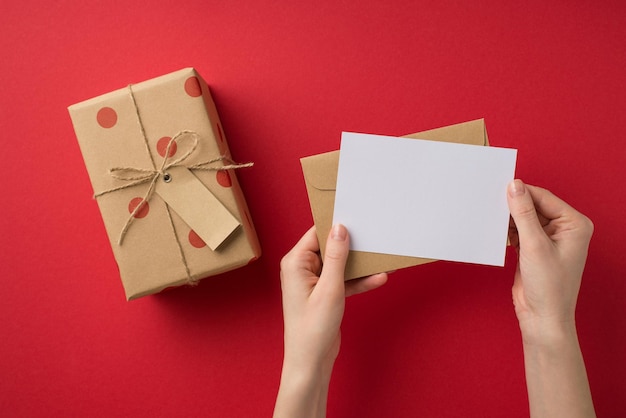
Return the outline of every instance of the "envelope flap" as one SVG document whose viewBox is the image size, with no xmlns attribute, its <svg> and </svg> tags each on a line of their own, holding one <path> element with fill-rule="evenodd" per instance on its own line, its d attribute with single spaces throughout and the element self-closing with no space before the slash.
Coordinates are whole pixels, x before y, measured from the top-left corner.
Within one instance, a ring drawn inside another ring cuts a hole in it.
<svg viewBox="0 0 626 418">
<path fill-rule="evenodd" d="M 405 136 L 408 138 L 450 142 L 475 145 L 489 146 L 484 118 L 471 121 L 452 125 L 412 134 Z"/>
<path fill-rule="evenodd" d="M 338 164 L 339 160 L 339 151 L 334 151 L 301 158 L 301 163 L 306 183 L 319 190 L 326 191 L 334 191 L 336 188 Z"/>
</svg>

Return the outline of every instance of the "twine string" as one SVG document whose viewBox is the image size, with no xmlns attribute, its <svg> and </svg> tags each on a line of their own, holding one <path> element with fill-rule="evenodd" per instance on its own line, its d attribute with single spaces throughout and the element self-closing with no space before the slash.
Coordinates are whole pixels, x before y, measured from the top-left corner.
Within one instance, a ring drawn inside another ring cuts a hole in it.
<svg viewBox="0 0 626 418">
<path fill-rule="evenodd" d="M 140 113 L 139 108 L 136 101 L 132 87 L 132 84 L 129 84 L 128 88 L 130 97 L 131 98 L 136 115 L 139 127 L 141 134 L 146 150 L 146 151 L 149 156 L 151 160 L 152 165 L 156 170 L 156 165 L 153 154 L 150 149 L 147 137 Z"/>
<path fill-rule="evenodd" d="M 148 169 L 128 166 L 120 167 L 114 167 L 109 170 L 109 174 L 115 179 L 128 182 L 125 184 L 108 189 L 94 194 L 94 198 L 149 182 L 148 188 L 142 199 L 141 203 L 135 207 L 123 227 L 118 239 L 118 244 L 121 245 L 130 226 L 135 218 L 136 213 L 140 210 L 144 202 L 149 201 L 155 190 L 156 183 L 158 179 L 166 174 L 168 169 L 174 167 L 183 166 L 190 170 L 211 171 L 221 171 L 251 167 L 254 163 L 248 163 L 240 164 L 236 163 L 226 156 L 222 156 L 206 161 L 190 165 L 182 164 L 196 151 L 199 141 L 199 136 L 195 131 L 183 130 L 172 137 L 168 143 L 165 151 L 163 160 L 159 169 Z M 186 138 L 192 139 L 192 146 L 180 157 L 173 161 L 169 162 L 169 152 L 173 144 L 179 140 L 182 142 Z M 227 162 L 227 165 L 215 166 L 215 164 L 221 162 Z"/>
</svg>

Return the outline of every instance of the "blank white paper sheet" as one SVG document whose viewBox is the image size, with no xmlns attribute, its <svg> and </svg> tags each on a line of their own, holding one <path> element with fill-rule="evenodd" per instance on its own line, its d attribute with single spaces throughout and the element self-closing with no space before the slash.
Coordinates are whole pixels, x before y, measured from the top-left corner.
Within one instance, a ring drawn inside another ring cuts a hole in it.
<svg viewBox="0 0 626 418">
<path fill-rule="evenodd" d="M 509 218 L 506 195 L 507 185 L 514 178 L 517 150 L 502 148 L 344 132 L 342 134 L 333 222 L 345 225 L 350 233 L 352 250 L 500 266 L 504 265 Z"/>
</svg>

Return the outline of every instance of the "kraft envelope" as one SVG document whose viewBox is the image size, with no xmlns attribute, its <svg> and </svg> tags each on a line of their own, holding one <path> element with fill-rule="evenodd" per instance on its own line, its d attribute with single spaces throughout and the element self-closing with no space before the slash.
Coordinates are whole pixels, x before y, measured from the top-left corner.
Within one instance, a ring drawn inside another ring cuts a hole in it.
<svg viewBox="0 0 626 418">
<path fill-rule="evenodd" d="M 338 150 L 302 158 L 301 162 L 312 213 L 322 254 L 324 254 L 326 239 L 332 226 L 339 154 Z M 416 257 L 411 257 L 367 252 L 351 251 L 346 268 L 345 279 L 353 279 L 381 272 L 390 271 L 431 262 L 436 260 Z M 471 121 L 407 135 L 408 138 L 421 139 L 488 146 L 489 144 L 484 119 Z"/>
<path fill-rule="evenodd" d="M 343 223 L 351 233 L 351 249 L 389 254 L 435 258 L 445 260 L 500 266 L 504 265 L 507 236 L 510 216 L 506 199 L 506 186 L 513 180 L 517 153 L 515 149 L 459 144 L 348 132 L 343 132 L 342 136 L 333 223 Z"/>
</svg>

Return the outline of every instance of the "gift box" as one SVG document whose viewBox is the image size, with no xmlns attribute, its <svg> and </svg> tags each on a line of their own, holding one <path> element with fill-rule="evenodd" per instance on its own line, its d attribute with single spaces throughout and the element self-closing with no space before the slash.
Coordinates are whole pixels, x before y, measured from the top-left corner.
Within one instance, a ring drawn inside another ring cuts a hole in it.
<svg viewBox="0 0 626 418">
<path fill-rule="evenodd" d="M 302 158 L 301 163 L 313 218 L 322 255 L 324 254 L 326 241 L 332 224 L 339 160 L 339 150 Z M 386 272 L 427 263 L 437 260 L 421 258 L 357 251 L 350 251 L 346 267 L 345 278 L 348 280 L 382 272 Z M 484 119 L 467 122 L 407 135 L 408 138 L 461 143 L 465 144 L 489 146 Z"/>
<path fill-rule="evenodd" d="M 74 105 L 68 108 L 114 255 L 128 300 L 155 293 L 169 287 L 195 283 L 200 279 L 241 267 L 258 258 L 261 253 L 260 247 L 246 202 L 235 173 L 252 165 L 234 163 L 208 85 L 193 68 L 188 68 L 157 78 L 129 86 Z"/>
</svg>

